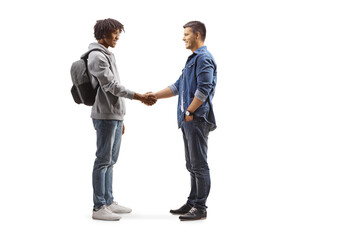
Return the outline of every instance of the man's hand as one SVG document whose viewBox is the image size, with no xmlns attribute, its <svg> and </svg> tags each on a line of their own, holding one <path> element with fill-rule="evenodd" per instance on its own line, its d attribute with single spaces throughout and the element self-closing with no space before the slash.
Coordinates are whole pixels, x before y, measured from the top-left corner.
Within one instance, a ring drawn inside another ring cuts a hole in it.
<svg viewBox="0 0 360 240">
<path fill-rule="evenodd" d="M 157 99 L 154 93 L 150 92 L 147 92 L 147 93 L 142 96 L 144 96 L 144 100 L 142 100 L 142 103 L 147 104 L 145 105 L 151 106 L 157 102 Z"/>
<path fill-rule="evenodd" d="M 194 117 L 192 114 L 191 116 L 185 115 L 185 121 L 188 122 L 193 120 L 194 118 Z"/>
<path fill-rule="evenodd" d="M 145 104 L 149 106 L 151 106 L 156 103 L 157 100 L 154 94 L 153 93 L 141 94 L 135 93 L 134 98 L 135 99 L 140 101 Z"/>
</svg>

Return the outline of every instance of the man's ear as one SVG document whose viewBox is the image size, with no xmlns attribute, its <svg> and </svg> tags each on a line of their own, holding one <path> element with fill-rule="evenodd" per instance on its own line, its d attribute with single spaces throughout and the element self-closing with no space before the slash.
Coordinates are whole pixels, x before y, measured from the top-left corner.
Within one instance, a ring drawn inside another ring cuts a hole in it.
<svg viewBox="0 0 360 240">
<path fill-rule="evenodd" d="M 196 32 L 196 38 L 197 40 L 201 40 L 201 36 L 200 32 Z"/>
</svg>

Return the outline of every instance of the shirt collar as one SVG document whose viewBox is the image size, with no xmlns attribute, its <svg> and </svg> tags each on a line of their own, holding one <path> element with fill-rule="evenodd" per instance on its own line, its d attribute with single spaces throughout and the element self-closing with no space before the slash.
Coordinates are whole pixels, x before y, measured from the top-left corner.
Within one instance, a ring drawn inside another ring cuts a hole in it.
<svg viewBox="0 0 360 240">
<path fill-rule="evenodd" d="M 192 53 L 197 54 L 198 54 L 207 50 L 207 47 L 205 46 L 203 46 L 197 49 L 197 50 Z"/>
<path fill-rule="evenodd" d="M 198 54 L 206 51 L 207 49 L 207 47 L 205 46 L 203 46 L 199 48 L 191 54 L 188 58 L 187 62 Z"/>
</svg>

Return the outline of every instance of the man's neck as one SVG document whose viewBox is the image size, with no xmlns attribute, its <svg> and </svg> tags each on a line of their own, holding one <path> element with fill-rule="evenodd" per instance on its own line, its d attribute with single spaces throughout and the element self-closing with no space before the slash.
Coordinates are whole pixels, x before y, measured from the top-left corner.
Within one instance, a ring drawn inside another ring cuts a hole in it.
<svg viewBox="0 0 360 240">
<path fill-rule="evenodd" d="M 105 41 L 103 39 L 99 39 L 101 40 L 98 40 L 98 43 L 102 45 L 106 48 L 110 47 L 108 46 L 110 45 L 107 45 Z"/>
<path fill-rule="evenodd" d="M 190 50 L 193 52 L 194 52 L 198 49 L 204 46 L 204 42 L 202 42 L 198 43 L 193 49 Z"/>
</svg>

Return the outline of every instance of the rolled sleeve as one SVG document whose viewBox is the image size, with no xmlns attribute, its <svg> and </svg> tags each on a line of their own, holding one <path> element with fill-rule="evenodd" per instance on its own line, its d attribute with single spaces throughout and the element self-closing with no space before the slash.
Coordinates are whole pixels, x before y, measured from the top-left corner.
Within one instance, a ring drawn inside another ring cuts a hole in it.
<svg viewBox="0 0 360 240">
<path fill-rule="evenodd" d="M 181 76 L 180 76 L 178 80 L 173 84 L 168 87 L 171 89 L 175 96 L 179 94 L 179 87 Z"/>
<path fill-rule="evenodd" d="M 205 102 L 207 97 L 207 95 L 203 94 L 201 91 L 197 90 L 195 92 L 195 97 L 196 97 L 203 102 Z"/>
<path fill-rule="evenodd" d="M 179 93 L 178 89 L 175 85 L 175 84 L 171 85 L 169 87 L 172 91 L 174 94 L 174 95 L 178 95 Z"/>
</svg>

